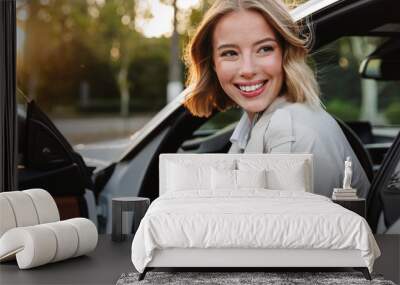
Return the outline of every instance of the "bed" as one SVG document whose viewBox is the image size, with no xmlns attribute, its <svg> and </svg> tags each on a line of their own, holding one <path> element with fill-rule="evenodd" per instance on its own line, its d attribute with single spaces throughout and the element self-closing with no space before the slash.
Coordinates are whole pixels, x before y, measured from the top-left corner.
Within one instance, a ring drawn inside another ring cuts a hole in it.
<svg viewBox="0 0 400 285">
<path fill-rule="evenodd" d="M 312 155 L 306 154 L 163 154 L 160 157 L 160 196 L 151 204 L 136 233 L 132 245 L 132 262 L 140 274 L 139 279 L 143 279 L 147 271 L 154 268 L 189 267 L 233 267 L 238 269 L 260 267 L 352 267 L 362 271 L 366 278 L 370 279 L 374 261 L 381 254 L 368 225 L 364 218 L 332 202 L 329 198 L 313 193 L 313 170 Z"/>
</svg>

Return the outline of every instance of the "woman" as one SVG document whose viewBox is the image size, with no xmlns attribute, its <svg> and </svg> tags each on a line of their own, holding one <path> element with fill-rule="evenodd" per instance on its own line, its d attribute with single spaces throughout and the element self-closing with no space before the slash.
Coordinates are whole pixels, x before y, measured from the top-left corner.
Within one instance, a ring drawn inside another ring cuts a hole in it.
<svg viewBox="0 0 400 285">
<path fill-rule="evenodd" d="M 321 106 L 319 98 L 319 89 L 313 71 L 305 62 L 308 54 L 307 41 L 301 37 L 299 26 L 292 20 L 286 6 L 278 0 L 217 0 L 207 12 L 188 46 L 186 59 L 189 70 L 188 84 L 191 88 L 186 97 L 185 105 L 194 116 L 210 116 L 214 109 L 222 111 L 237 106 L 245 111 L 231 138 L 232 146 L 229 153 L 312 153 L 314 157 L 314 192 L 331 197 L 332 189 L 342 187 L 344 164 L 346 157 L 350 156 L 353 162 L 353 188 L 357 188 L 359 197 L 366 197 L 370 185 L 367 177 L 358 160 L 337 123 Z"/>
</svg>

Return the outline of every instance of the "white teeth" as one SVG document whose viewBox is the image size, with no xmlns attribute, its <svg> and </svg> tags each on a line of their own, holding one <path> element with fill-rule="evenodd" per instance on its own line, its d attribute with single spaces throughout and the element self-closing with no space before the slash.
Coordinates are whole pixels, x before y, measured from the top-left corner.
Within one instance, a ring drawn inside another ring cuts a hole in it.
<svg viewBox="0 0 400 285">
<path fill-rule="evenodd" d="M 263 86 L 264 83 L 258 83 L 260 84 L 252 85 L 239 85 L 239 88 L 243 91 L 247 92 L 251 92 L 256 90 Z"/>
</svg>

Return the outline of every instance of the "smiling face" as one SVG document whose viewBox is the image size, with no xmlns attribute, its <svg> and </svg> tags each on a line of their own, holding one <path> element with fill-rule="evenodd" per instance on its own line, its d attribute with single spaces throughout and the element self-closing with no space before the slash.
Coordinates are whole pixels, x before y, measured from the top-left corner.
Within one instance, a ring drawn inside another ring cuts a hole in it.
<svg viewBox="0 0 400 285">
<path fill-rule="evenodd" d="M 213 58 L 215 71 L 222 88 L 231 99 L 248 113 L 251 119 L 255 112 L 265 111 L 278 95 L 281 90 L 283 81 L 282 58 L 282 49 L 276 37 L 272 27 L 268 24 L 261 14 L 255 11 L 247 10 L 242 10 L 230 13 L 222 17 L 218 22 L 215 27 L 213 35 Z"/>
</svg>

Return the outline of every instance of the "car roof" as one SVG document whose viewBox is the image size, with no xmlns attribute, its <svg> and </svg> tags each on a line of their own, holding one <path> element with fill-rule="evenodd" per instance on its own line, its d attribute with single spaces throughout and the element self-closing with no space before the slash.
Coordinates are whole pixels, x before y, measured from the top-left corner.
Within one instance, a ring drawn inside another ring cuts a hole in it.
<svg viewBox="0 0 400 285">
<path fill-rule="evenodd" d="M 292 17 L 295 21 L 298 21 L 306 17 L 315 13 L 315 12 L 323 10 L 340 1 L 342 0 L 310 0 L 305 3 L 297 7 L 290 12 Z"/>
</svg>

